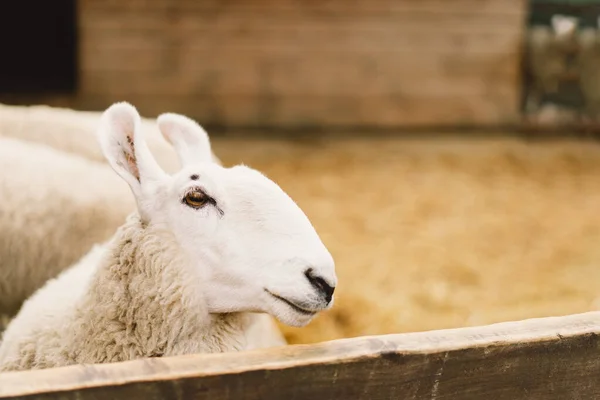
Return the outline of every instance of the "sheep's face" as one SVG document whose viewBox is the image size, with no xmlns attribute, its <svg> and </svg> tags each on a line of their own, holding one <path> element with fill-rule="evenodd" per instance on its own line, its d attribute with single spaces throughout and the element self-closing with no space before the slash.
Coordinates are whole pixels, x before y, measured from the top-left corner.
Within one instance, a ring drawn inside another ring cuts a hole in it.
<svg viewBox="0 0 600 400">
<path fill-rule="evenodd" d="M 141 217 L 149 224 L 160 224 L 173 232 L 184 252 L 189 256 L 191 268 L 196 268 L 202 281 L 198 286 L 205 296 L 210 313 L 251 312 L 265 312 L 273 315 L 282 322 L 294 326 L 305 326 L 319 312 L 333 305 L 333 291 L 337 282 L 333 259 L 306 216 L 291 198 L 275 183 L 257 171 L 243 166 L 224 168 L 213 162 L 208 136 L 195 122 L 180 115 L 164 114 L 157 119 L 159 128 L 167 140 L 173 144 L 184 167 L 181 171 L 171 176 L 163 172 L 153 159 L 139 133 L 139 116 L 133 107 L 125 103 L 112 105 L 105 113 L 99 134 L 103 149 L 113 168 L 129 183 L 136 198 Z"/>
<path fill-rule="evenodd" d="M 211 163 L 189 165 L 171 178 L 161 192 L 166 194 L 156 210 L 151 211 L 176 234 L 179 242 L 202 273 L 206 284 L 202 287 L 210 310 L 216 313 L 243 311 L 259 311 L 271 313 L 285 323 L 297 326 L 305 325 L 320 311 L 331 307 L 333 290 L 336 284 L 333 260 L 306 216 L 288 195 L 276 184 L 257 171 L 243 166 L 224 168 Z"/>
</svg>

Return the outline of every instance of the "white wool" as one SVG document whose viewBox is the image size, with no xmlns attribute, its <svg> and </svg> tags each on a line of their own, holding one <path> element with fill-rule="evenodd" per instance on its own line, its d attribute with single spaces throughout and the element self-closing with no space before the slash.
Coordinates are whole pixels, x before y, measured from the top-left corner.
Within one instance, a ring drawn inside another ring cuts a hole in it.
<svg viewBox="0 0 600 400">
<path fill-rule="evenodd" d="M 8 327 L 0 344 L 0 371 L 48 368 L 82 363 L 117 362 L 146 356 L 168 356 L 202 352 L 206 353 L 261 348 L 284 345 L 285 341 L 271 318 L 263 314 L 233 314 L 229 316 L 209 316 L 199 293 L 192 290 L 188 280 L 196 278 L 195 273 L 180 262 L 181 258 L 169 251 L 177 251 L 177 247 L 170 246 L 171 235 L 154 229 L 148 234 L 140 232 L 139 220 L 134 214 L 119 231 L 111 243 L 95 247 L 74 266 L 50 281 L 25 302 L 21 311 Z M 160 254 L 151 260 L 140 254 L 155 252 L 160 247 Z M 136 257 L 143 257 L 142 268 L 130 263 Z"/>
<path fill-rule="evenodd" d="M 9 316 L 15 315 L 23 301 L 50 279 L 82 257 L 94 244 L 107 240 L 135 207 L 135 203 L 126 184 L 116 176 L 108 165 L 95 162 L 76 155 L 64 153 L 42 145 L 6 138 L 0 138 L 0 211 L 0 315 Z"/>
</svg>

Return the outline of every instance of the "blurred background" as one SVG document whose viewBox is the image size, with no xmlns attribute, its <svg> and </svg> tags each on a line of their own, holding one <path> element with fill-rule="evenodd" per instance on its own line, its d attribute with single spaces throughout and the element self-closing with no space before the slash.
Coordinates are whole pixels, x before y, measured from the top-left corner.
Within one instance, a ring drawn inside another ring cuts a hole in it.
<svg viewBox="0 0 600 400">
<path fill-rule="evenodd" d="M 131 101 L 146 118 L 168 111 L 187 114 L 209 130 L 216 154 L 228 165 L 242 161 L 265 172 L 288 192 L 306 212 L 336 260 L 340 283 L 335 307 L 304 329 L 283 328 L 292 344 L 356 336 L 456 327 L 588 311 L 600 307 L 600 148 L 596 141 L 600 96 L 599 0 L 135 0 L 65 0 L 49 2 L 8 2 L 0 19 L 0 103 L 19 105 L 42 104 L 99 112 L 115 101 Z"/>
</svg>

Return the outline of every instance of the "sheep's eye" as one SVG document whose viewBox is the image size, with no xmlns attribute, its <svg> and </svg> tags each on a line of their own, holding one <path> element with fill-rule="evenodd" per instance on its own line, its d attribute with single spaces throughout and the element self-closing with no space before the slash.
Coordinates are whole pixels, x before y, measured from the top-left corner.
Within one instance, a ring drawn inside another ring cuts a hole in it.
<svg viewBox="0 0 600 400">
<path fill-rule="evenodd" d="M 204 206 L 209 200 L 209 197 L 203 193 L 199 191 L 194 191 L 187 193 L 184 198 L 184 202 L 189 206 L 195 208 L 200 208 Z"/>
</svg>

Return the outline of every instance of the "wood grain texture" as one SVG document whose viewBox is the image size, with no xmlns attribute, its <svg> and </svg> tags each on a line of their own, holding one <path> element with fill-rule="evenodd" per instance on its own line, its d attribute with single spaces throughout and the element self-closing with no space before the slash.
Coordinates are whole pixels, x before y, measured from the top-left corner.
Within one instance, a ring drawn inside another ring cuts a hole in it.
<svg viewBox="0 0 600 400">
<path fill-rule="evenodd" d="M 276 0 L 244 1 L 139 0 L 125 2 L 90 0 L 79 0 L 80 79 L 78 92 L 69 99 L 48 97 L 26 100 L 86 109 L 104 109 L 113 101 L 128 100 L 150 117 L 166 111 L 184 112 L 204 124 L 233 127 L 304 127 L 308 126 L 365 127 L 492 125 L 511 123 L 519 120 L 520 52 L 526 8 L 526 0 L 388 0 L 318 1 Z"/>
<path fill-rule="evenodd" d="M 139 399 L 303 399 L 307 398 L 334 399 L 454 399 L 537 400 L 593 399 L 600 397 L 600 311 L 570 316 L 536 319 L 471 328 L 347 339 L 319 344 L 290 346 L 264 351 L 140 360 L 115 364 L 76 366 L 46 370 L 0 374 L 0 399 L 99 399 L 118 398 Z"/>
</svg>

